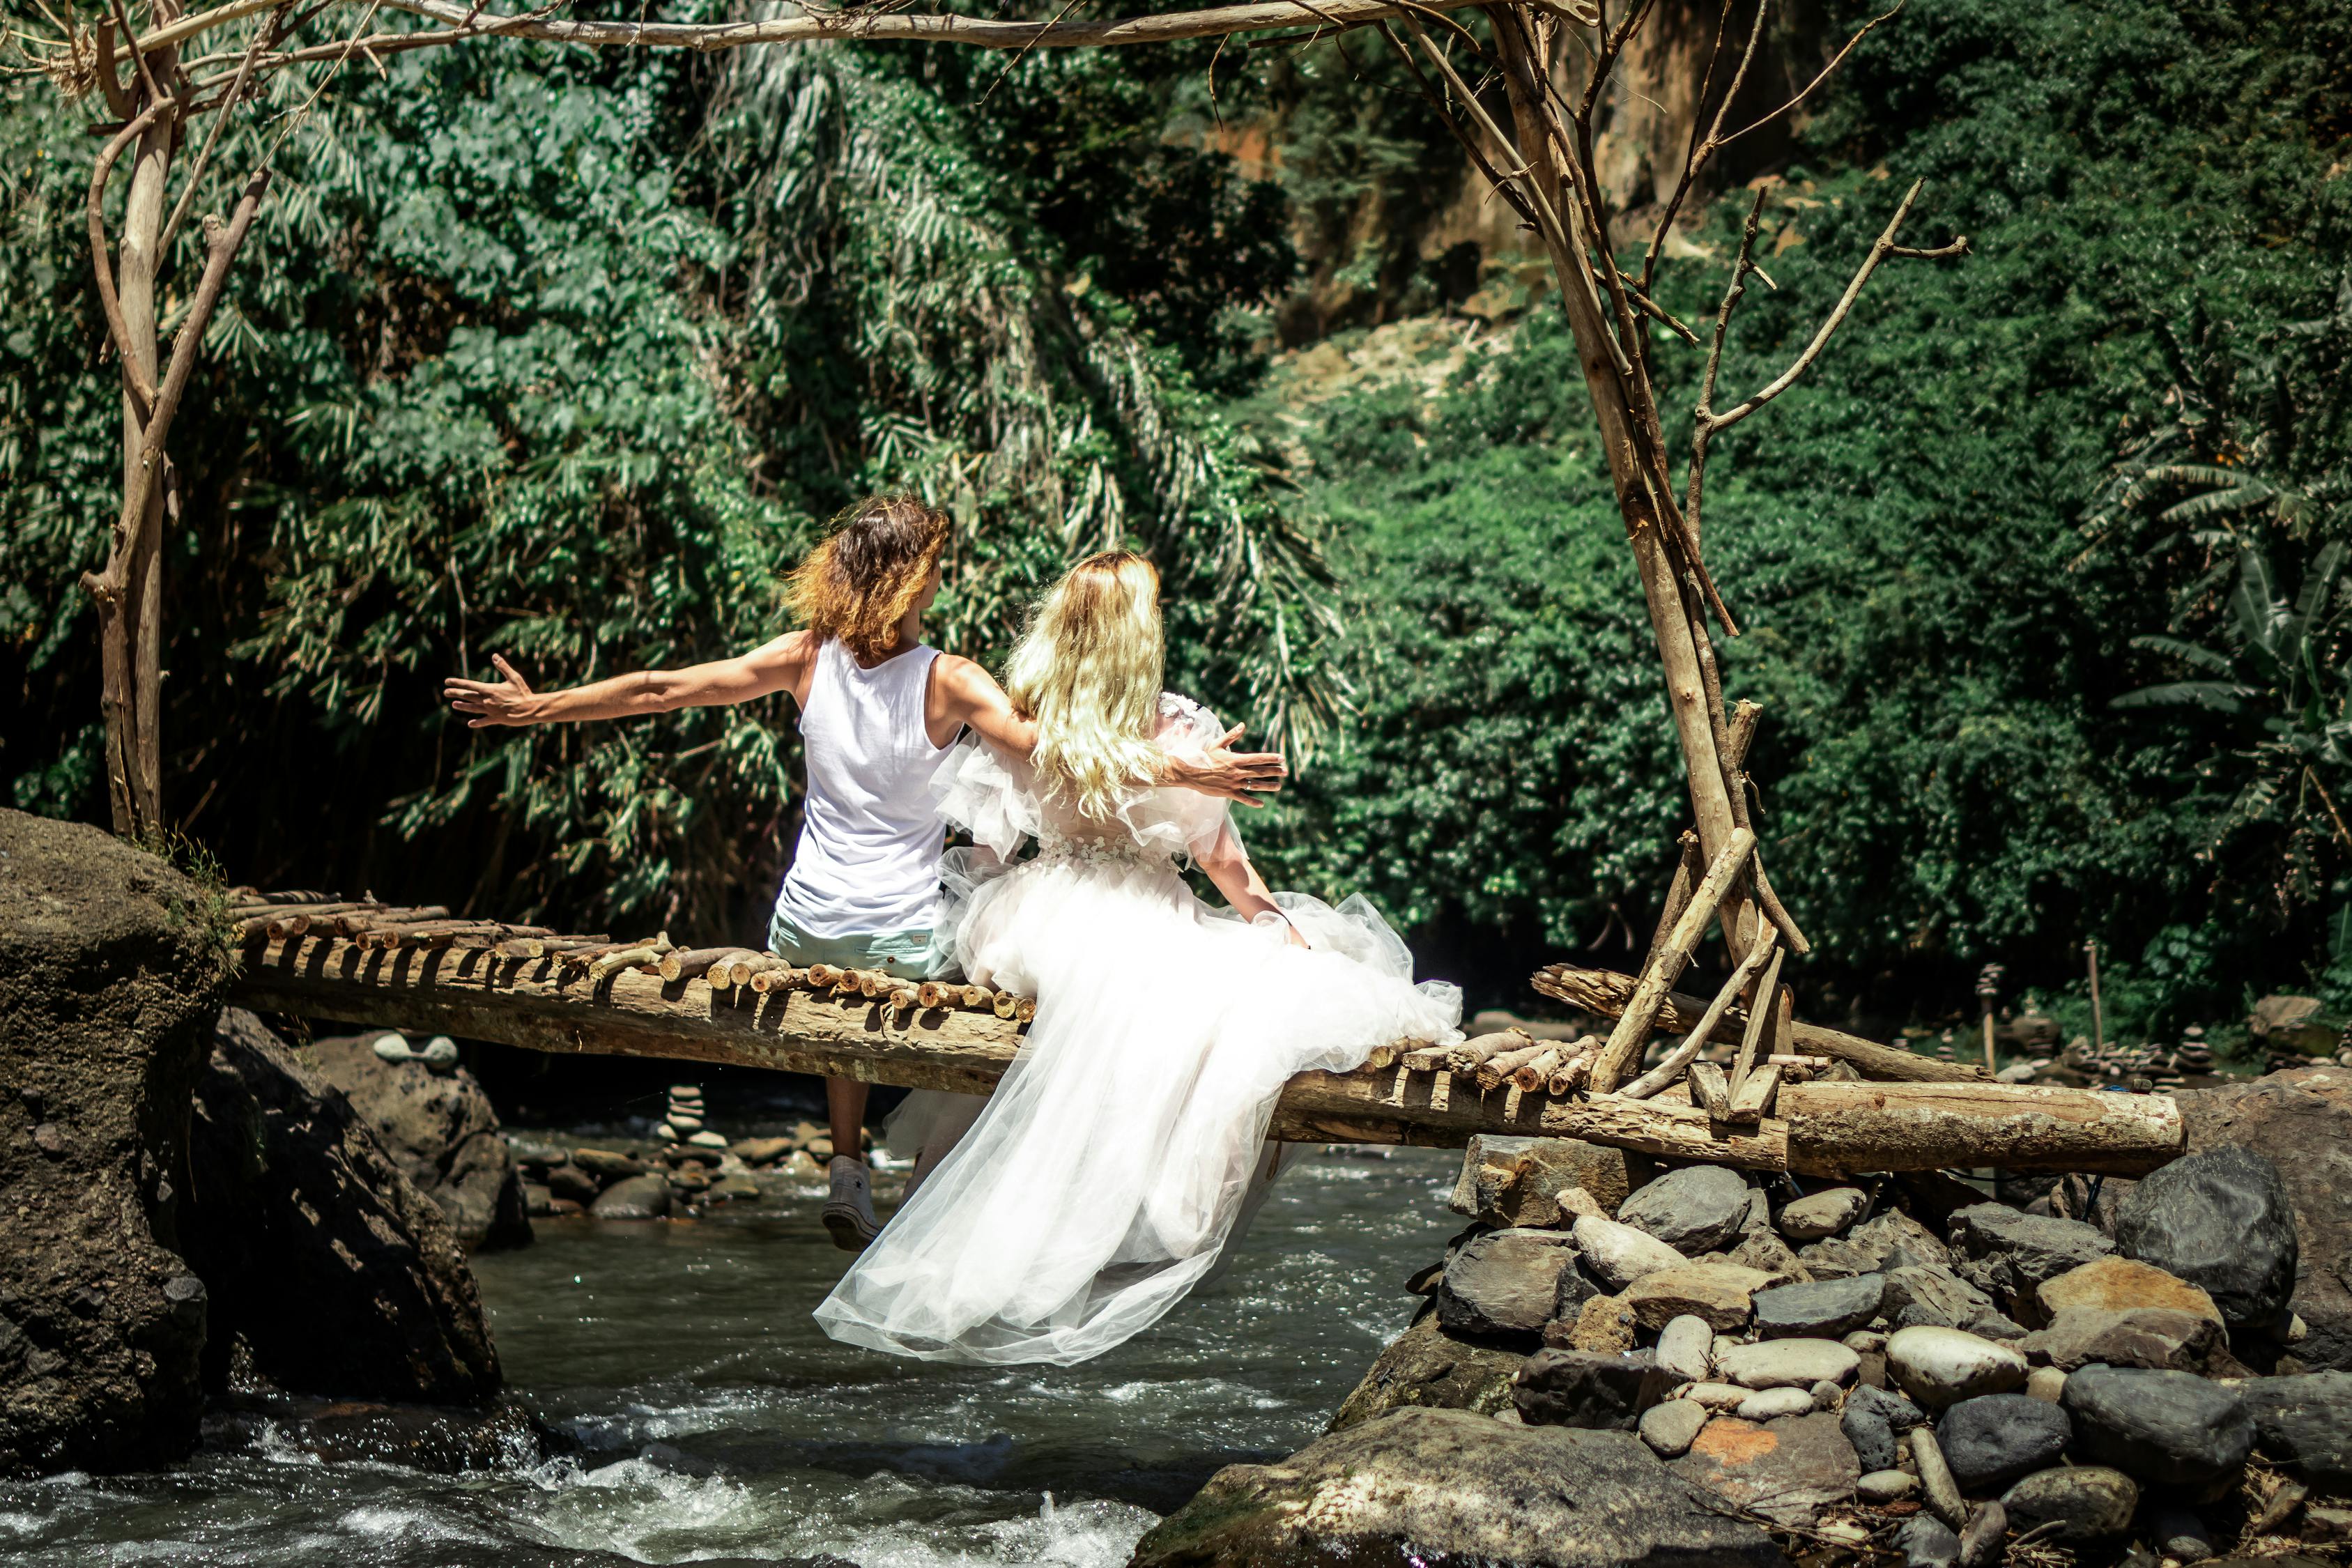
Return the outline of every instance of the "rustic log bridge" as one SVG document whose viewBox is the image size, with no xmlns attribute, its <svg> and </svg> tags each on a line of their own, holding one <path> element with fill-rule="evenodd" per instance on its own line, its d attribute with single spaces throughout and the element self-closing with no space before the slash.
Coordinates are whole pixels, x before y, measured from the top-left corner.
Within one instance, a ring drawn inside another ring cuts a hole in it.
<svg viewBox="0 0 2352 1568">
<path fill-rule="evenodd" d="M 517 961 L 483 949 L 364 948 L 350 938 L 302 938 L 251 945 L 231 994 L 239 1004 L 268 1012 L 446 1034 L 562 1054 L 616 1054 L 752 1067 L 915 1087 L 987 1093 L 1020 1048 L 1025 998 L 987 993 L 985 1008 L 894 1008 L 856 990 L 818 985 L 815 970 L 789 972 L 803 984 L 766 993 L 687 978 L 665 981 L 653 968 L 669 949 L 645 942 L 624 944 L 608 956 L 639 960 L 598 976 L 553 957 Z M 1713 1121 L 1703 1107 L 1604 1095 L 1564 1099 L 1524 1092 L 1504 1080 L 1481 1092 L 1465 1073 L 1372 1070 L 1300 1074 L 1289 1082 L 1277 1107 L 1271 1135 L 1286 1141 L 1460 1146 L 1474 1133 L 1571 1136 L 1662 1158 L 1822 1174 L 1969 1166 L 2138 1173 L 2179 1153 L 2184 1131 L 2178 1109 L 2165 1097 L 1969 1083 L 1826 1082 L 1780 1088 L 1777 1110 L 1744 1126 Z M 1481 1061 L 1491 1071 L 1517 1050 Z"/>
</svg>

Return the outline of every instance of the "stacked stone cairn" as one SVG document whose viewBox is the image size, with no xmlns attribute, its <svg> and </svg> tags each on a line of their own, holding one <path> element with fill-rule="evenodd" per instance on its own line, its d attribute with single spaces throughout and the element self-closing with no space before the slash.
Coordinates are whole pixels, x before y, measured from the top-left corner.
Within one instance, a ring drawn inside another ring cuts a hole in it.
<svg viewBox="0 0 2352 1568">
<path fill-rule="evenodd" d="M 834 1148 L 829 1133 L 804 1120 L 785 1134 L 729 1140 L 706 1125 L 698 1087 L 680 1085 L 670 1089 L 666 1114 L 651 1140 L 612 1139 L 594 1146 L 562 1146 L 522 1132 L 509 1133 L 534 1217 L 561 1218 L 587 1215 L 604 1219 L 637 1220 L 692 1216 L 719 1204 L 759 1201 L 769 1193 L 820 1182 Z"/>
<path fill-rule="evenodd" d="M 2299 1543 L 2336 1556 L 2352 1530 L 2352 1371 L 2296 1371 L 2305 1326 L 2288 1309 L 2299 1263 L 2294 1205 L 2270 1159 L 2234 1144 L 2182 1158 L 2126 1189 L 2100 1226 L 1993 1202 L 1954 1177 L 1932 1174 L 1825 1186 L 1703 1164 L 1659 1172 L 1642 1158 L 1570 1140 L 1479 1138 L 1470 1146 L 1452 1205 L 1475 1222 L 1408 1286 L 1431 1301 L 1340 1410 L 1334 1434 L 1412 1405 L 1454 1405 L 1517 1425 L 1633 1433 L 1664 1466 L 1772 1529 L 1792 1551 L 1902 1561 L 1911 1568 L 1984 1568 L 2000 1561 L 2183 1563 Z"/>
</svg>

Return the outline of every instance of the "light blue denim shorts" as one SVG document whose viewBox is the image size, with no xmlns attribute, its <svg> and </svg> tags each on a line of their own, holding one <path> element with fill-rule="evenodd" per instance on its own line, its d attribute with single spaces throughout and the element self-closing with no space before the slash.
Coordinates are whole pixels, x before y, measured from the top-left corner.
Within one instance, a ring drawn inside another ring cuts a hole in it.
<svg viewBox="0 0 2352 1568">
<path fill-rule="evenodd" d="M 956 972 L 951 957 L 940 952 L 930 928 L 833 937 L 812 936 L 779 910 L 772 914 L 768 941 L 768 950 L 799 966 L 820 963 L 841 968 L 880 970 L 896 977 L 919 980 L 944 978 Z"/>
</svg>

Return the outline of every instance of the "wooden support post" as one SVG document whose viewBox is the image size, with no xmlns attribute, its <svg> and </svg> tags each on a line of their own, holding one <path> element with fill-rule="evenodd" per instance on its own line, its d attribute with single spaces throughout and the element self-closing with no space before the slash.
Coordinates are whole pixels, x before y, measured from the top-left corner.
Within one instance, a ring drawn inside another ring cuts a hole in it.
<svg viewBox="0 0 2352 1568">
<path fill-rule="evenodd" d="M 1694 1100 L 1705 1110 L 1712 1120 L 1726 1122 L 1733 1121 L 1731 1091 L 1728 1078 L 1721 1067 L 1713 1063 L 1701 1061 L 1692 1063 L 1689 1069 L 1689 1080 Z"/>
<path fill-rule="evenodd" d="M 1733 1089 L 1744 1083 L 1764 1052 L 1766 1037 L 1781 1001 L 1780 976 L 1786 952 L 1775 951 L 1766 973 L 1748 1003 L 1748 1017 L 1729 1079 Z"/>
<path fill-rule="evenodd" d="M 2000 983 L 2003 972 L 2002 965 L 1990 963 L 1980 971 L 1976 988 L 1981 1003 L 1984 1062 L 1987 1075 L 1997 1075 L 1995 1012 Z"/>
<path fill-rule="evenodd" d="M 1768 1063 L 1757 1067 L 1733 1092 L 1729 1110 L 1725 1119 L 1733 1123 L 1752 1125 L 1772 1113 L 1780 1082 L 1781 1068 Z"/>
<path fill-rule="evenodd" d="M 1778 931 L 1760 924 L 1754 946 L 1725 982 L 1707 1008 L 1679 1046 L 1665 1055 L 1655 1067 L 1619 1091 L 1626 1099 L 1643 1099 L 1654 1094 L 1679 1077 L 1706 1044 L 1736 1000 L 1778 949 Z"/>
<path fill-rule="evenodd" d="M 1755 845 L 1752 830 L 1737 828 L 1712 862 L 1664 944 L 1652 958 L 1593 1068 L 1591 1082 L 1595 1094 L 1612 1091 L 1640 1050 L 1661 1005 L 1689 959 L 1690 952 Z"/>
</svg>

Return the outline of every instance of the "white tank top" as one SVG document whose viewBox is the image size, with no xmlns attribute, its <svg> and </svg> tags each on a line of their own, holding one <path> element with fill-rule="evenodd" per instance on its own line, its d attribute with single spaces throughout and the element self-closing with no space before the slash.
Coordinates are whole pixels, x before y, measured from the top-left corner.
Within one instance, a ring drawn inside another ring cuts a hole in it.
<svg viewBox="0 0 2352 1568">
<path fill-rule="evenodd" d="M 867 669 L 835 638 L 820 646 L 807 700 L 800 720 L 807 776 L 802 831 L 776 908 L 811 936 L 833 938 L 926 929 L 936 921 L 940 902 L 940 862 L 946 836 L 929 784 L 946 749 L 929 742 L 925 715 L 927 687 L 937 650 L 921 645 Z"/>
</svg>

